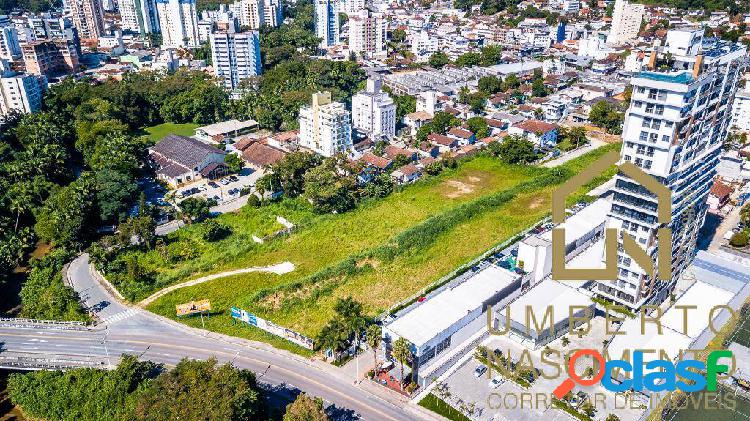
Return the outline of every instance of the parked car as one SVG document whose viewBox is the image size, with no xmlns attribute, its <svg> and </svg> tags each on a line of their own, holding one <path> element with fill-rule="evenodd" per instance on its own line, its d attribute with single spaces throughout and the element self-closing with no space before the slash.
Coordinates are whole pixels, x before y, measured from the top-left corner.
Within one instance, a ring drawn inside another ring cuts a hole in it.
<svg viewBox="0 0 750 421">
<path fill-rule="evenodd" d="M 487 371 L 487 366 L 483 365 L 485 364 L 480 364 L 475 368 L 474 373 L 475 377 L 479 378 L 480 377 Z"/>
<path fill-rule="evenodd" d="M 229 178 L 229 179 L 231 182 L 235 182 L 239 180 L 237 176 L 233 175 L 232 174 Z"/>
<path fill-rule="evenodd" d="M 223 179 L 221 179 L 220 182 L 221 185 L 228 185 L 231 181 L 229 179 L 225 178 Z"/>
<path fill-rule="evenodd" d="M 501 385 L 506 380 L 500 375 L 496 375 L 489 383 L 489 387 L 493 389 L 495 389 Z"/>
<path fill-rule="evenodd" d="M 216 182 L 212 181 L 208 183 L 209 186 L 213 188 L 218 188 L 219 186 Z"/>
</svg>

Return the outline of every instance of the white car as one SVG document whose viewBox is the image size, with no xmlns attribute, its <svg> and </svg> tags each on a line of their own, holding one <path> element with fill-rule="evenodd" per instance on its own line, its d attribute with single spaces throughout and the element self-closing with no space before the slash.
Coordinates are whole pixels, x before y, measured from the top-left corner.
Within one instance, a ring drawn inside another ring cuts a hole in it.
<svg viewBox="0 0 750 421">
<path fill-rule="evenodd" d="M 500 375 L 496 375 L 489 383 L 489 387 L 493 389 L 495 389 L 501 385 L 506 380 Z"/>
<path fill-rule="evenodd" d="M 480 377 L 487 371 L 487 367 L 483 364 L 480 364 L 475 368 L 474 373 L 475 377 L 479 378 Z"/>
</svg>

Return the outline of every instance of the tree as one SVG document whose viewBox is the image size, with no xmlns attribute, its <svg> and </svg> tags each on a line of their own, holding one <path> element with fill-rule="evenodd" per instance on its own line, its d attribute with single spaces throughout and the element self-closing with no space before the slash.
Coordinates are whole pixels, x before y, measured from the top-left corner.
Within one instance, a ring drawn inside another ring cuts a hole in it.
<svg viewBox="0 0 750 421">
<path fill-rule="evenodd" d="M 504 162 L 511 164 L 527 164 L 537 159 L 534 144 L 521 136 L 513 135 L 515 136 L 506 136 L 498 147 L 499 155 Z"/>
<path fill-rule="evenodd" d="M 323 403 L 321 399 L 317 398 L 312 398 L 303 393 L 297 396 L 294 402 L 288 405 L 282 421 L 328 421 L 329 419 L 323 408 Z"/>
<path fill-rule="evenodd" d="M 397 28 L 392 31 L 391 36 L 391 40 L 396 43 L 400 43 L 405 41 L 406 37 L 406 33 L 403 29 Z"/>
<path fill-rule="evenodd" d="M 477 139 L 481 139 L 489 136 L 489 127 L 485 119 L 477 116 L 478 117 L 473 117 L 467 120 L 466 124 L 468 129 L 474 133 Z"/>
<path fill-rule="evenodd" d="M 271 166 L 271 172 L 275 175 L 268 179 L 268 185 L 282 189 L 285 196 L 291 198 L 296 197 L 304 192 L 305 178 L 305 173 L 309 170 L 321 164 L 322 159 L 319 155 L 305 152 L 294 152 L 287 155 L 281 160 Z M 270 189 L 266 191 L 275 191 L 275 189 Z"/>
<path fill-rule="evenodd" d="M 506 92 L 510 90 L 516 89 L 521 86 L 519 85 L 521 84 L 519 79 L 518 78 L 515 74 L 509 74 L 505 79 L 503 83 L 503 91 Z"/>
<path fill-rule="evenodd" d="M 138 190 L 138 186 L 131 175 L 123 173 L 110 169 L 105 169 L 96 173 L 96 194 L 100 217 L 101 221 L 117 223 L 126 219 L 128 210 Z"/>
<path fill-rule="evenodd" d="M 734 234 L 731 238 L 729 242 L 731 246 L 740 248 L 747 246 L 750 241 L 750 237 L 747 232 L 743 230 Z"/>
<path fill-rule="evenodd" d="M 229 171 L 233 173 L 238 173 L 243 169 L 244 163 L 242 159 L 238 155 L 233 153 L 228 153 L 225 157 L 224 163 L 226 164 Z"/>
<path fill-rule="evenodd" d="M 210 204 L 206 199 L 202 198 L 189 197 L 181 202 L 179 206 L 184 216 L 185 215 L 188 222 L 199 221 L 207 217 L 210 212 Z"/>
<path fill-rule="evenodd" d="M 613 414 L 609 414 L 606 418 L 605 421 L 620 421 L 620 419 L 617 415 Z"/>
<path fill-rule="evenodd" d="M 619 134 L 622 132 L 622 125 L 624 117 L 623 113 L 618 111 L 613 105 L 606 101 L 602 100 L 593 105 L 589 113 L 589 120 L 595 125 L 605 129 L 608 133 Z"/>
<path fill-rule="evenodd" d="M 344 158 L 333 157 L 328 159 L 322 164 L 307 171 L 304 176 L 305 183 L 304 184 L 305 195 L 311 202 L 317 211 L 325 213 L 329 213 L 333 212 L 338 213 L 344 212 L 354 207 L 355 202 L 355 198 L 354 194 L 356 185 L 356 181 L 353 175 L 349 175 L 345 170 L 342 170 L 342 162 Z"/>
<path fill-rule="evenodd" d="M 366 334 L 366 340 L 368 345 L 372 349 L 374 361 L 376 366 L 378 365 L 377 351 L 381 344 L 382 340 L 382 331 L 381 327 L 375 324 L 372 324 L 367 327 Z"/>
<path fill-rule="evenodd" d="M 431 66 L 439 69 L 450 63 L 450 59 L 447 54 L 441 51 L 437 51 L 431 55 L 428 61 Z"/>
<path fill-rule="evenodd" d="M 224 224 L 212 219 L 206 221 L 201 224 L 201 233 L 203 240 L 211 242 L 216 241 L 224 238 L 228 236 L 231 232 L 231 228 L 225 224 Z"/>
<path fill-rule="evenodd" d="M 533 96 L 538 97 L 543 97 L 547 96 L 547 89 L 544 83 L 543 79 L 535 79 L 532 83 L 532 92 Z"/>
<path fill-rule="evenodd" d="M 481 57 L 480 64 L 483 66 L 491 66 L 499 63 L 502 56 L 502 48 L 498 45 L 489 45 L 481 48 Z"/>
<path fill-rule="evenodd" d="M 46 200 L 43 207 L 38 212 L 35 230 L 40 239 L 61 246 L 78 246 L 94 232 L 98 219 L 95 215 L 95 202 L 96 204 L 94 181 L 90 174 L 87 174 L 65 187 L 59 189 Z"/>
<path fill-rule="evenodd" d="M 372 198 L 382 198 L 391 194 L 394 188 L 394 183 L 389 174 L 385 173 L 376 176 L 366 184 L 362 190 L 362 196 Z"/>
<path fill-rule="evenodd" d="M 345 350 L 349 343 L 348 328 L 345 322 L 339 317 L 334 317 L 319 332 L 314 343 L 316 350 L 330 350 L 333 352 L 335 360 L 339 361 L 342 352 Z"/>
<path fill-rule="evenodd" d="M 133 218 L 129 218 L 126 222 L 122 223 L 118 227 L 121 245 L 126 246 L 130 245 L 131 241 L 135 241 L 135 244 L 142 245 L 149 249 L 152 247 L 156 237 L 155 233 L 156 223 L 150 215 L 144 214 Z"/>
<path fill-rule="evenodd" d="M 481 53 L 475 52 L 468 52 L 461 55 L 456 59 L 455 64 L 458 67 L 468 67 L 477 66 L 481 63 L 482 59 Z"/>
<path fill-rule="evenodd" d="M 410 363 L 412 356 L 411 350 L 411 346 L 407 340 L 401 337 L 394 341 L 393 346 L 392 352 L 393 356 L 400 364 L 400 375 L 401 373 L 400 382 L 402 391 L 404 387 L 404 365 Z"/>
<path fill-rule="evenodd" d="M 84 321 L 88 320 L 86 313 L 81 306 L 78 294 L 70 287 L 65 284 L 62 279 L 62 268 L 74 256 L 63 248 L 54 249 L 51 253 L 39 260 L 32 261 L 30 270 L 26 280 L 23 285 L 20 294 L 22 306 L 21 317 L 36 319 L 53 320 Z"/>
<path fill-rule="evenodd" d="M 490 75 L 482 77 L 478 81 L 478 89 L 486 95 L 489 96 L 496 93 L 501 92 L 503 84 L 502 78 Z"/>
</svg>

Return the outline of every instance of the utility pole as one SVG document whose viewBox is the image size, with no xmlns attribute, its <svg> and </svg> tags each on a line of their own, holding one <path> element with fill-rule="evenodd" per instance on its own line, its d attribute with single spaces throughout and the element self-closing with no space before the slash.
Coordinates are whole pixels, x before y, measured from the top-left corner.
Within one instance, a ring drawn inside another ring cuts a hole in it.
<svg viewBox="0 0 750 421">
<path fill-rule="evenodd" d="M 103 339 L 102 343 L 104 347 L 105 351 L 105 353 L 107 360 L 107 364 L 109 368 L 111 365 L 111 363 L 106 342 L 107 337 L 108 333 L 108 326 L 105 326 L 105 330 Z"/>
</svg>

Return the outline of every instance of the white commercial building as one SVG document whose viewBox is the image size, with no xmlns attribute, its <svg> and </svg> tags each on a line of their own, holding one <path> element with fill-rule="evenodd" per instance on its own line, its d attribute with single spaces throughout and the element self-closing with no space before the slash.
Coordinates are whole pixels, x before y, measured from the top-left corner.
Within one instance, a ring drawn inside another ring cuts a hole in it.
<svg viewBox="0 0 750 421">
<path fill-rule="evenodd" d="M 239 87 L 241 81 L 260 75 L 262 70 L 258 31 L 247 31 L 239 33 L 222 32 L 210 34 L 210 41 L 214 74 L 223 81 L 224 86 L 228 89 L 235 89 Z"/>
<path fill-rule="evenodd" d="M 162 37 L 162 46 L 166 48 L 197 47 L 200 45 L 197 18 L 196 5 L 195 0 L 157 0 L 157 10 Z"/>
<path fill-rule="evenodd" d="M 387 93 L 381 90 L 381 80 L 377 79 L 368 79 L 365 90 L 360 92 L 353 96 L 352 101 L 352 113 L 353 127 L 366 133 L 373 139 L 378 139 L 383 137 L 389 140 L 395 136 L 396 118 L 396 106 L 393 101 Z"/>
<path fill-rule="evenodd" d="M 330 157 L 338 153 L 346 153 L 353 148 L 351 133 L 350 113 L 346 109 L 342 103 L 332 102 L 330 92 L 320 92 L 313 94 L 311 106 L 300 108 L 299 123 L 300 128 L 299 139 L 300 146 L 309 149 L 326 157 Z"/>
<path fill-rule="evenodd" d="M 652 277 L 622 250 L 618 252 L 618 280 L 598 282 L 595 293 L 636 310 L 649 302 L 661 302 L 673 288 L 684 268 L 691 263 L 695 255 L 698 231 L 703 224 L 707 209 L 706 203 L 730 124 L 732 103 L 744 63 L 745 47 L 738 44 L 721 41 L 701 42 L 703 28 L 677 30 L 678 34 L 667 35 L 667 46 L 649 61 L 652 69 L 660 66 L 662 57 L 669 59 L 673 67 L 667 71 L 643 71 L 632 78 L 632 99 L 624 121 L 621 160 L 634 164 L 663 184 L 671 191 L 671 220 L 666 224 L 657 220 L 658 201 L 655 194 L 622 173 L 616 176 L 612 208 L 607 226 L 629 233 L 656 263 L 659 247 L 670 247 L 658 244 L 657 233 L 660 228 L 671 228 L 671 279 L 661 279 L 664 275 Z"/>
<path fill-rule="evenodd" d="M 5 115 L 15 110 L 22 113 L 28 113 L 37 111 L 41 108 L 43 91 L 46 87 L 46 78 L 43 76 L 38 76 L 27 74 L 21 74 L 17 75 L 5 75 L 0 77 L 0 115 Z"/>
<path fill-rule="evenodd" d="M 143 35 L 150 33 L 156 33 L 160 31 L 159 26 L 159 19 L 157 13 L 155 0 L 122 0 L 118 3 L 121 19 L 121 25 L 123 30 L 128 30 Z"/>
<path fill-rule="evenodd" d="M 731 128 L 741 131 L 750 132 L 750 89 L 737 93 L 732 111 L 732 117 Z"/>
<path fill-rule="evenodd" d="M 363 57 L 371 58 L 384 56 L 386 53 L 386 34 L 387 22 L 382 14 L 370 12 L 369 10 L 365 9 L 349 15 L 349 50 Z"/>
<path fill-rule="evenodd" d="M 339 31 L 339 15 L 340 5 L 338 0 L 315 0 L 314 4 L 315 8 L 315 32 L 317 37 L 321 38 L 320 48 L 326 48 L 340 44 Z"/>
<path fill-rule="evenodd" d="M 626 0 L 616 0 L 614 7 L 611 27 L 607 42 L 615 45 L 634 40 L 638 35 L 645 10 L 643 4 L 631 3 Z"/>
</svg>

